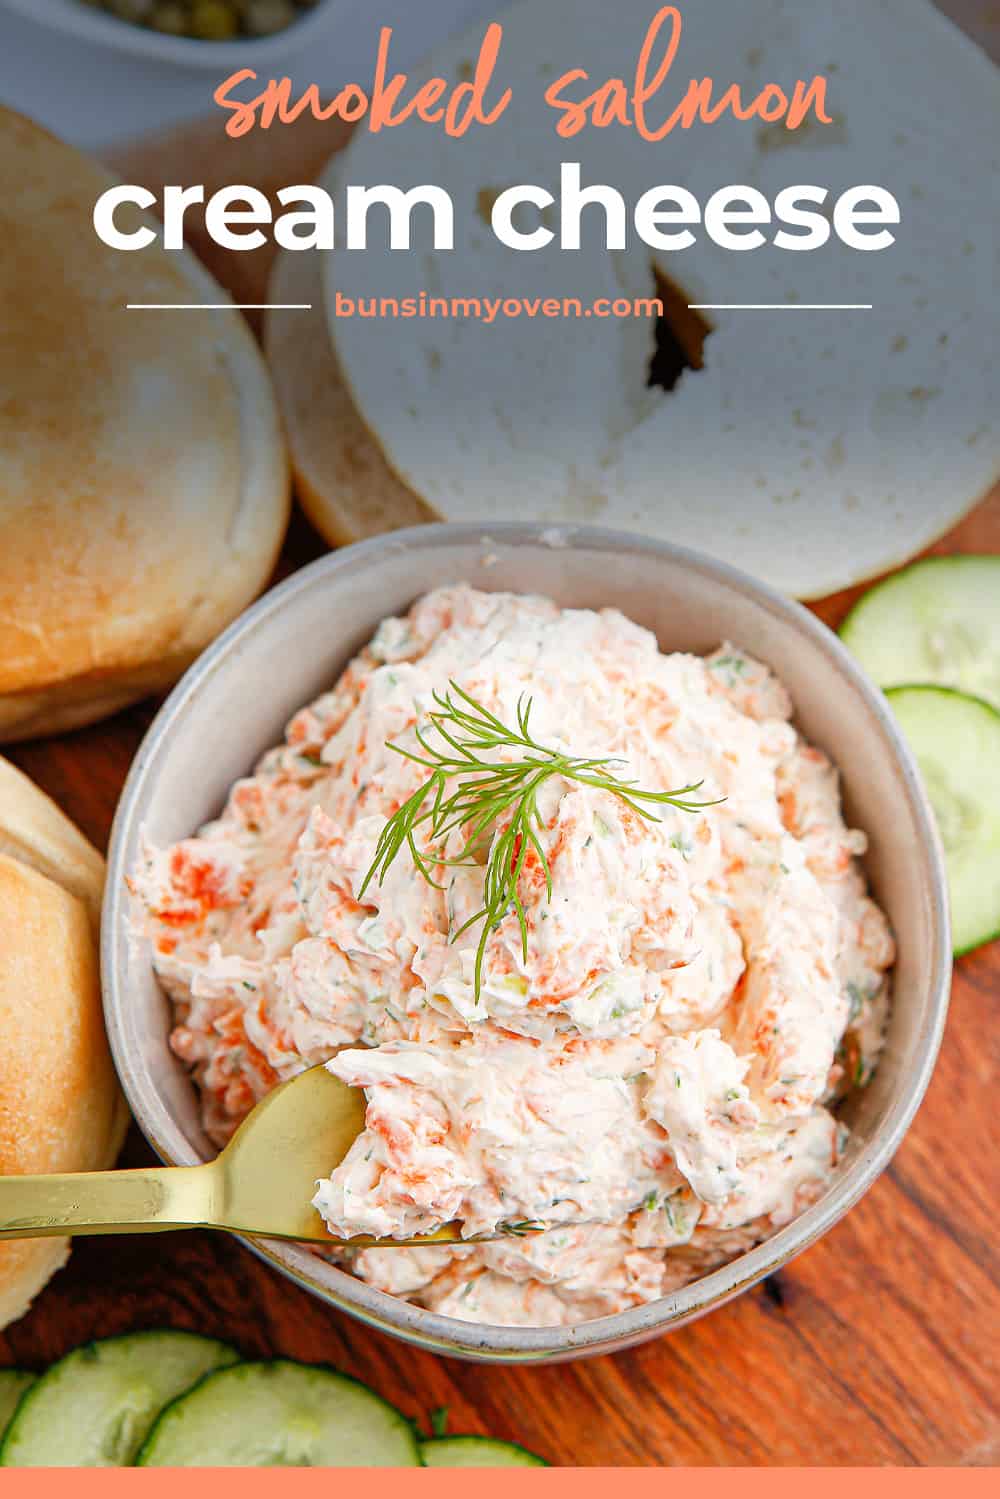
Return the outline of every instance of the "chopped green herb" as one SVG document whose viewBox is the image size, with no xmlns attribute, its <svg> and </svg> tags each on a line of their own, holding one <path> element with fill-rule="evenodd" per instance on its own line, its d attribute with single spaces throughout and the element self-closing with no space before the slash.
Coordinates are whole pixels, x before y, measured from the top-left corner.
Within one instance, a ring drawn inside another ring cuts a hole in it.
<svg viewBox="0 0 1000 1499">
<path fill-rule="evenodd" d="M 684 1213 L 683 1190 L 679 1188 L 664 1199 L 662 1206 L 666 1214 L 669 1225 L 676 1233 L 683 1233 L 686 1227 L 686 1222 Z M 680 1202 L 675 1203 L 676 1198 L 681 1198 Z"/>
<path fill-rule="evenodd" d="M 738 678 L 745 672 L 747 664 L 746 659 L 732 654 L 728 654 L 715 658 L 710 664 L 710 669 L 724 671 L 732 685 L 733 679 Z"/>
<path fill-rule="evenodd" d="M 846 987 L 849 1003 L 848 1026 L 852 1025 L 860 1016 L 866 997 L 864 990 L 855 982 L 849 981 Z"/>
<path fill-rule="evenodd" d="M 545 1224 L 536 1220 L 525 1220 L 517 1222 L 499 1224 L 500 1231 L 505 1234 L 517 1237 L 527 1236 L 544 1231 Z"/>
</svg>

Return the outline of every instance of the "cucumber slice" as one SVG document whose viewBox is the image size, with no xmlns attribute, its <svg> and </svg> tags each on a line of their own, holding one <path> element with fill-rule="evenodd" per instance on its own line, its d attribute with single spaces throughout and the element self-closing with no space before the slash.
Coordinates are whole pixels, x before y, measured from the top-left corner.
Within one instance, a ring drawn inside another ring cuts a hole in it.
<svg viewBox="0 0 1000 1499">
<path fill-rule="evenodd" d="M 273 1362 L 245 1363 L 212 1374 L 162 1412 L 137 1460 L 140 1466 L 204 1466 L 223 1467 L 296 1466 L 362 1467 L 421 1466 L 419 1445 L 410 1422 L 363 1384 L 326 1368 L 277 1359 Z"/>
<path fill-rule="evenodd" d="M 1000 760 L 1000 713 L 985 701 L 944 687 L 912 686 L 890 690 L 886 695 L 920 767 L 944 845 L 949 883 L 954 951 L 958 956 L 1000 935 L 1000 800 L 996 788 L 996 775 Z"/>
<path fill-rule="evenodd" d="M 5 1369 L 0 1371 L 0 1438 L 1 1440 L 25 1392 L 35 1382 L 36 1376 L 25 1371 Z"/>
<path fill-rule="evenodd" d="M 39 1378 L 22 1400 L 0 1449 L 0 1467 L 130 1466 L 161 1408 L 212 1370 L 237 1361 L 236 1352 L 224 1344 L 191 1333 L 167 1330 L 135 1333 L 88 1344 L 67 1355 Z"/>
<path fill-rule="evenodd" d="M 925 559 L 906 568 L 866 593 L 847 617 L 840 630 L 842 641 L 882 688 L 921 683 L 948 686 L 976 695 L 1000 708 L 1000 556 L 965 555 Z"/>
<path fill-rule="evenodd" d="M 475 1467 L 496 1468 L 512 1466 L 546 1466 L 546 1461 L 517 1444 L 470 1435 L 431 1439 L 421 1442 L 420 1449 L 424 1464 L 429 1467 Z"/>
</svg>

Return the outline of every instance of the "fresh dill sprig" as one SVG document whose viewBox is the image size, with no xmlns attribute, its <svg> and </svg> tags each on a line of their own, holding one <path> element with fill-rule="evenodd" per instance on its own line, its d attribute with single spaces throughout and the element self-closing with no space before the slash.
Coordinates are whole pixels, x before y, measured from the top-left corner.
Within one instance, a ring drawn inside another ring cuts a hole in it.
<svg viewBox="0 0 1000 1499">
<path fill-rule="evenodd" d="M 646 820 L 659 821 L 650 806 L 667 805 L 692 813 L 717 803 L 688 800 L 704 783 L 698 782 L 675 791 L 650 792 L 616 776 L 609 768 L 619 762 L 613 757 L 575 757 L 536 742 L 530 730 L 531 698 L 521 695 L 516 710 L 517 728 L 510 728 L 452 680 L 449 693 L 433 692 L 436 707 L 414 731 L 419 752 L 389 741 L 387 748 L 429 771 L 428 777 L 386 823 L 358 895 L 362 898 L 373 878 L 382 881 L 404 844 L 423 879 L 439 889 L 435 869 L 469 866 L 486 847 L 495 824 L 510 816 L 504 831 L 492 840 L 486 861 L 483 906 L 451 936 L 452 942 L 479 921 L 484 922 L 475 961 L 475 997 L 479 999 L 486 941 L 511 908 L 517 916 L 525 961 L 528 947 L 527 920 L 518 885 L 530 849 L 534 849 L 544 872 L 548 898 L 552 897 L 552 880 L 546 854 L 535 828 L 543 824 L 537 805 L 540 788 L 554 774 L 613 794 Z M 457 828 L 465 833 L 465 844 L 457 858 L 444 858 L 443 842 Z M 484 757 L 497 749 L 518 752 L 516 761 L 495 761 Z M 423 849 L 417 845 L 417 831 L 427 828 Z"/>
</svg>

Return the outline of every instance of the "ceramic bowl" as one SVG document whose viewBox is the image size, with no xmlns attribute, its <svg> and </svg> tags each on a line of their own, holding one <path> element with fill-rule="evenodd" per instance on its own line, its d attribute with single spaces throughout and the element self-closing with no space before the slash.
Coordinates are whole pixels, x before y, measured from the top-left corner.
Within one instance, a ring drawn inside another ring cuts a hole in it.
<svg viewBox="0 0 1000 1499">
<path fill-rule="evenodd" d="M 331 9 L 338 0 L 320 0 L 291 25 L 272 35 L 215 42 L 174 36 L 121 20 L 113 14 L 74 0 L 0 0 L 0 4 L 64 35 L 129 55 L 187 67 L 217 71 L 222 78 L 243 67 L 259 68 L 306 44 L 310 36 L 329 21 Z"/>
<path fill-rule="evenodd" d="M 487 1361 L 548 1361 L 617 1350 L 668 1331 L 720 1305 L 778 1268 L 823 1235 L 877 1178 L 899 1145 L 925 1091 L 936 1056 L 947 1007 L 951 963 L 945 880 L 940 848 L 918 772 L 885 703 L 829 630 L 805 610 L 724 564 L 641 537 L 587 528 L 431 525 L 395 533 L 333 553 L 292 576 L 239 618 L 194 665 L 162 707 L 136 757 L 114 825 L 104 914 L 103 973 L 107 1023 L 121 1080 L 141 1128 L 164 1161 L 192 1165 L 213 1153 L 200 1127 L 195 1089 L 168 1047 L 169 1007 L 154 976 L 147 944 L 130 937 L 126 876 L 136 860 L 141 828 L 159 846 L 189 834 L 219 811 L 229 788 L 281 734 L 292 712 L 327 688 L 384 616 L 404 611 L 417 596 L 438 585 L 463 580 L 481 589 L 528 591 L 550 596 L 565 606 L 616 607 L 656 633 L 662 649 L 705 652 L 728 638 L 771 665 L 790 690 L 801 729 L 842 768 L 847 817 L 869 835 L 868 871 L 876 897 L 891 917 L 899 948 L 886 1050 L 871 1084 L 846 1106 L 853 1139 L 835 1179 L 821 1200 L 759 1247 L 664 1299 L 605 1318 L 563 1328 L 496 1327 L 442 1317 L 373 1289 L 300 1246 L 250 1240 L 255 1252 L 313 1294 L 387 1333 L 441 1353 Z"/>
</svg>

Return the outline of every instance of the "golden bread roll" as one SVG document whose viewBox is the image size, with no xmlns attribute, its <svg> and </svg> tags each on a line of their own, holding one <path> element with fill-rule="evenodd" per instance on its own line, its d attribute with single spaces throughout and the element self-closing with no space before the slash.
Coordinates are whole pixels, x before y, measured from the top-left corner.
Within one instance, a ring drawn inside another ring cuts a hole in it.
<svg viewBox="0 0 1000 1499">
<path fill-rule="evenodd" d="M 0 741 L 80 726 L 170 683 L 267 582 L 287 525 L 290 479 L 280 423 L 265 365 L 239 311 L 126 311 L 127 303 L 219 303 L 228 298 L 192 255 L 153 247 L 128 253 L 105 246 L 92 228 L 93 205 L 112 180 L 102 168 L 11 111 L 0 112 L 0 506 Z M 131 227 L 124 209 L 118 223 Z"/>
<path fill-rule="evenodd" d="M 95 933 L 98 929 L 105 872 L 104 859 L 51 799 L 14 765 L 0 756 L 0 853 L 29 866 L 50 879 L 83 902 L 91 918 Z"/>
<path fill-rule="evenodd" d="M 0 1176 L 104 1169 L 112 1166 L 123 1139 L 127 1118 L 104 1034 L 94 927 L 90 911 L 97 896 L 104 862 L 46 797 L 10 766 L 0 760 L 0 918 Z M 52 1238 L 0 1242 L 0 1329 L 23 1314 L 36 1294 L 68 1257 L 68 1241 Z M 81 893 L 77 894 L 58 883 L 62 871 Z"/>
<path fill-rule="evenodd" d="M 333 545 L 348 544 L 389 530 L 440 519 L 432 508 L 397 477 L 388 464 L 380 446 L 365 426 L 341 377 L 325 316 L 320 266 L 316 254 L 281 251 L 272 272 L 268 300 L 275 303 L 312 303 L 311 310 L 271 310 L 265 320 L 264 342 L 288 438 L 298 500 L 321 535 Z"/>
</svg>

